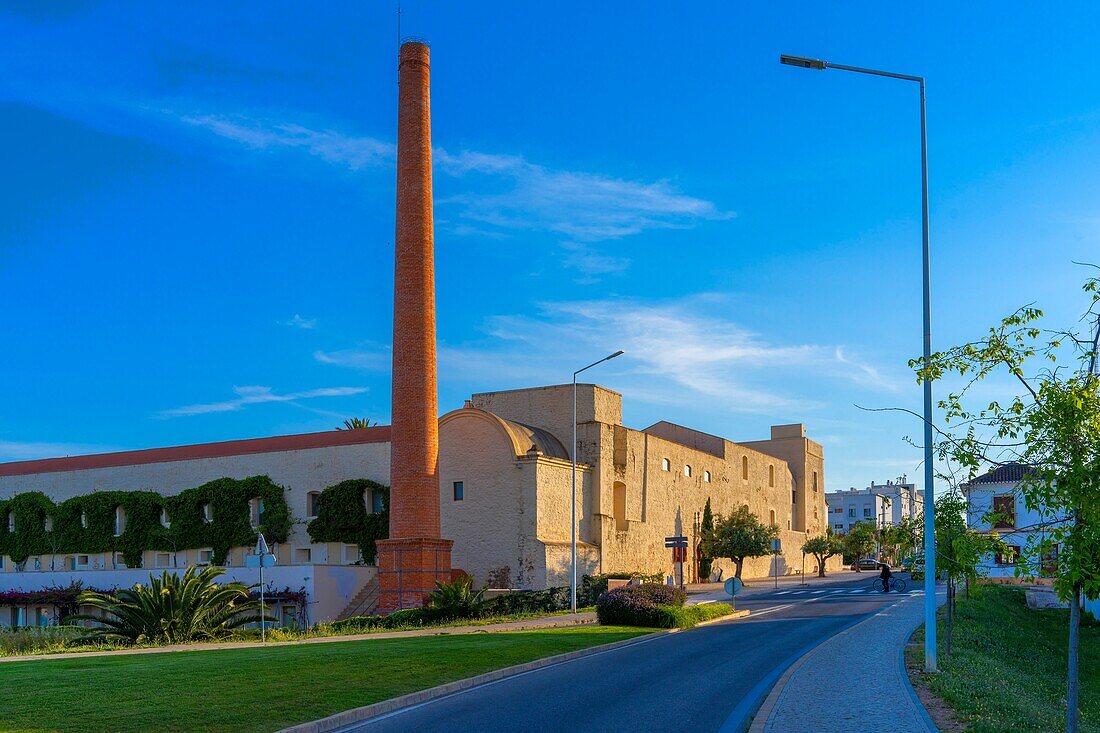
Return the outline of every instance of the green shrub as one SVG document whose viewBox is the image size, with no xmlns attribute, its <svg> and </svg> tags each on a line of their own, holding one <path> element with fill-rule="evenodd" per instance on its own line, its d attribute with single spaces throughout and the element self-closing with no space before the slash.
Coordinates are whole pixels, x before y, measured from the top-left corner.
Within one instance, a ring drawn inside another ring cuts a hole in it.
<svg viewBox="0 0 1100 733">
<path fill-rule="evenodd" d="M 596 603 L 597 620 L 602 624 L 660 627 L 667 623 L 667 615 L 659 611 L 660 607 L 682 607 L 687 599 L 683 591 L 669 586 L 653 584 L 623 586 L 601 594 Z"/>
<path fill-rule="evenodd" d="M 733 608 L 727 603 L 710 603 L 699 605 L 678 607 L 674 606 L 659 606 L 654 618 L 658 623 L 652 624 L 658 628 L 690 628 L 705 621 L 733 614 Z"/>
<path fill-rule="evenodd" d="M 261 621 L 259 601 L 250 598 L 250 588 L 237 582 L 218 585 L 213 581 L 226 571 L 210 565 L 197 572 L 197 568 L 191 567 L 181 576 L 165 571 L 159 578 L 151 574 L 148 586 L 139 585 L 110 594 L 88 591 L 81 593 L 78 603 L 98 609 L 103 615 L 77 614 L 66 621 L 90 621 L 97 625 L 83 629 L 88 640 L 120 641 L 134 643 L 169 644 L 224 638 L 241 626 Z"/>
<path fill-rule="evenodd" d="M 308 524 L 307 532 L 314 543 L 337 542 L 357 545 L 363 562 L 372 563 L 377 553 L 376 541 L 388 538 L 389 520 L 389 488 L 368 479 L 353 479 L 343 481 L 322 491 L 318 499 L 317 517 Z M 373 494 L 382 493 L 382 511 L 376 514 L 367 509 L 367 492 Z"/>
<path fill-rule="evenodd" d="M 435 589 L 429 594 L 426 604 L 426 609 L 436 613 L 445 619 L 473 618 L 481 611 L 478 607 L 485 593 L 485 589 L 475 591 L 473 587 L 473 577 L 466 575 L 457 578 L 448 583 L 437 581 Z"/>
</svg>

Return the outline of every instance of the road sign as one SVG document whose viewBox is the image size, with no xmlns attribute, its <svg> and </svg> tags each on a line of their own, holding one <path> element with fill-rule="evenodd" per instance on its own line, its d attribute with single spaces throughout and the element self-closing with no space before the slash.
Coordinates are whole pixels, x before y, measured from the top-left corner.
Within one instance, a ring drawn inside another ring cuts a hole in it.
<svg viewBox="0 0 1100 733">
<path fill-rule="evenodd" d="M 666 543 L 671 542 L 678 542 L 687 543 L 689 537 L 685 536 L 672 536 L 665 538 Z"/>
<path fill-rule="evenodd" d="M 272 568 L 276 563 L 276 559 L 273 554 L 258 555 L 251 554 L 245 556 L 245 566 L 252 569 L 261 568 Z"/>
<path fill-rule="evenodd" d="M 729 596 L 733 597 L 742 589 L 743 585 L 742 581 L 735 577 L 725 580 L 724 587 L 725 591 Z"/>
<path fill-rule="evenodd" d="M 665 546 L 667 548 L 685 548 L 689 545 L 686 541 L 682 542 L 670 542 L 666 541 Z"/>
<path fill-rule="evenodd" d="M 781 550 L 781 542 L 779 538 L 772 539 L 772 553 L 779 553 Z"/>
</svg>

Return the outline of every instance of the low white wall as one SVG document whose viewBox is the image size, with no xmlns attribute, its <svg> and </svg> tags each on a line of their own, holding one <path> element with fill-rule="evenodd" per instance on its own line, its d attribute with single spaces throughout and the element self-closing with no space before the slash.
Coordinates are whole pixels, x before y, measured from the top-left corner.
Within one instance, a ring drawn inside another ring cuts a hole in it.
<svg viewBox="0 0 1100 733">
<path fill-rule="evenodd" d="M 264 570 L 264 588 L 270 591 L 293 591 L 306 590 L 309 607 L 308 618 L 310 624 L 333 619 L 377 572 L 374 566 L 295 565 L 291 566 L 278 566 Z M 0 574 L 0 591 L 38 591 L 53 587 L 67 587 L 78 581 L 86 588 L 108 590 L 133 587 L 137 583 L 148 583 L 151 570 L 145 569 L 124 569 L 118 570 L 11 572 Z M 229 567 L 217 582 L 237 581 L 249 585 L 260 582 L 258 569 Z M 167 570 L 182 575 L 186 567 Z M 155 569 L 154 574 L 159 576 L 163 571 Z"/>
</svg>

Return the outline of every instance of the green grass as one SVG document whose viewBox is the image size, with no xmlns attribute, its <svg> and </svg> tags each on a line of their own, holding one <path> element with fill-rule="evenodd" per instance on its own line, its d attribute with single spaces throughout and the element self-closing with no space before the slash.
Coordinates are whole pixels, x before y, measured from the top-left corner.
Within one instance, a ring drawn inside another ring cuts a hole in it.
<svg viewBox="0 0 1100 733">
<path fill-rule="evenodd" d="M 678 607 L 668 606 L 662 606 L 660 610 L 668 614 L 669 628 L 691 628 L 698 624 L 708 620 L 732 614 L 734 609 L 728 603 L 710 603 L 699 605 Z"/>
<path fill-rule="evenodd" d="M 647 629 L 593 626 L 507 633 L 485 633 L 275 646 L 259 648 L 35 660 L 0 664 L 0 730 L 21 732 L 134 731 L 223 731 L 271 733 L 277 729 L 511 665 L 645 634 Z"/>
<path fill-rule="evenodd" d="M 958 595 L 956 620 L 952 632 L 952 654 L 944 654 L 945 628 L 942 608 L 938 628 L 940 674 L 923 677 L 929 689 L 945 701 L 969 733 L 1003 733 L 1011 731 L 1040 731 L 1048 733 L 1065 730 L 1065 693 L 1068 610 L 1034 611 L 1027 609 L 1023 589 L 983 584 L 972 591 L 970 600 Z M 1080 667 L 1081 730 L 1085 733 L 1100 733 L 1100 626 L 1082 624 Z M 910 662 L 923 667 L 923 647 L 909 647 Z M 914 636 L 914 641 L 923 643 L 923 629 Z"/>
</svg>

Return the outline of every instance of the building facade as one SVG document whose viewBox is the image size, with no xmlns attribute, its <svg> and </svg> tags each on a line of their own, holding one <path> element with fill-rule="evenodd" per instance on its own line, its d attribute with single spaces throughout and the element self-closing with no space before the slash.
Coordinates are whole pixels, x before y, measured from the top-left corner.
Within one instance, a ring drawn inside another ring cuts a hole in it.
<svg viewBox="0 0 1100 733">
<path fill-rule="evenodd" d="M 778 526 L 783 549 L 779 556 L 747 560 L 743 573 L 748 578 L 802 571 L 801 543 L 825 530 L 824 458 L 821 446 L 806 437 L 803 425 L 774 426 L 768 440 L 739 443 L 664 421 L 638 431 L 622 425 L 622 397 L 613 391 L 589 384 L 578 386 L 577 449 L 577 528 L 579 573 L 640 572 L 675 576 L 677 568 L 663 542 L 670 535 L 688 535 L 693 547 L 698 543 L 698 519 L 708 498 L 715 514 L 727 514 L 744 504 L 763 521 Z M 386 486 L 390 476 L 390 428 L 371 428 L 4 464 L 0 465 L 0 501 L 24 492 L 41 492 L 54 502 L 104 491 L 155 491 L 167 497 L 217 479 L 265 476 L 282 488 L 292 523 L 285 541 L 272 545 L 278 563 L 265 577 L 271 592 L 297 591 L 304 608 L 288 608 L 281 614 L 305 624 L 372 610 L 378 583 L 376 557 L 363 557 L 355 544 L 312 541 L 306 529 L 324 489 L 349 479 L 367 479 Z M 474 394 L 466 405 L 439 418 L 439 513 L 442 538 L 453 542 L 451 565 L 473 576 L 476 583 L 532 590 L 569 584 L 570 532 L 572 385 Z M 212 563 L 213 547 L 190 547 L 173 551 L 143 550 L 139 567 L 127 567 L 120 553 L 41 553 L 17 565 L 8 557 L 0 557 L 0 593 L 68 586 L 75 581 L 100 589 L 130 586 L 159 571 Z M 231 548 L 224 558 L 228 578 L 256 583 L 255 571 L 243 567 L 248 545 Z M 381 511 L 381 499 L 368 493 L 362 498 L 368 513 Z M 732 572 L 729 561 L 716 561 L 715 576 Z M 38 618 L 37 610 L 23 607 L 20 618 Z M 686 582 L 699 580 L 688 562 Z M 0 609 L 0 625 L 14 620 Z"/>
<path fill-rule="evenodd" d="M 863 489 L 854 488 L 827 493 L 825 498 L 828 508 L 828 525 L 835 534 L 845 534 L 857 522 L 873 522 L 879 528 L 900 523 L 904 518 L 917 519 L 923 515 L 923 491 L 916 489 L 915 484 L 907 482 L 904 477 L 894 481 L 889 481 L 880 485 L 873 482 L 869 488 Z"/>
</svg>

